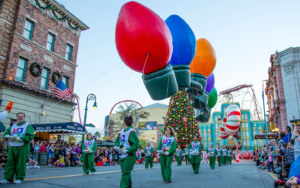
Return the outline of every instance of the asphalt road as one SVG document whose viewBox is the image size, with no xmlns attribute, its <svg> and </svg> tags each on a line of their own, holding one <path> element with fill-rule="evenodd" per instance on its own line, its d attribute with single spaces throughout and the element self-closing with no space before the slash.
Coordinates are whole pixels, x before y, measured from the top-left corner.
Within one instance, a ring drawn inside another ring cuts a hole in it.
<svg viewBox="0 0 300 188">
<path fill-rule="evenodd" d="M 242 161 L 242 162 L 220 167 L 216 166 L 214 170 L 210 169 L 208 164 L 201 164 L 200 168 L 200 172 L 198 175 L 194 174 L 190 165 L 176 166 L 176 162 L 172 164 L 172 184 L 165 184 L 161 177 L 161 173 L 159 164 L 155 164 L 153 169 L 145 169 L 143 165 L 136 165 L 132 174 L 133 187 L 139 188 L 146 187 L 155 188 L 159 187 L 182 188 L 198 187 L 213 188 L 218 187 L 227 188 L 268 188 L 273 186 L 273 178 L 266 172 L 257 170 L 253 162 L 249 161 Z M 118 188 L 119 186 L 121 176 L 120 166 L 96 167 L 97 171 L 95 175 L 83 176 L 82 173 L 82 169 L 79 167 L 57 168 L 53 167 L 46 167 L 39 169 L 27 169 L 25 181 L 19 185 L 14 184 L 4 185 L 0 185 L 1 188 L 12 187 L 28 187 L 32 188 L 37 187 L 41 188 L 68 187 L 72 188 L 77 187 L 95 187 Z M 4 170 L 0 170 L 0 179 L 2 179 L 4 175 Z"/>
</svg>

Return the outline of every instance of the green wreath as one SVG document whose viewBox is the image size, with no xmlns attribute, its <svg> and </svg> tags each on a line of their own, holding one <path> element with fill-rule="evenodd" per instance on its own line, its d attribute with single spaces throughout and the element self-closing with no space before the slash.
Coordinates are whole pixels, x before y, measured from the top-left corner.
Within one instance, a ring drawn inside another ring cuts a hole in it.
<svg viewBox="0 0 300 188">
<path fill-rule="evenodd" d="M 55 85 L 61 77 L 61 74 L 57 71 L 56 71 L 52 73 L 52 81 Z"/>
<path fill-rule="evenodd" d="M 39 63 L 35 62 L 36 63 L 32 63 L 29 70 L 30 70 L 30 73 L 35 77 L 36 77 L 40 76 L 42 71 L 42 67 Z"/>
</svg>

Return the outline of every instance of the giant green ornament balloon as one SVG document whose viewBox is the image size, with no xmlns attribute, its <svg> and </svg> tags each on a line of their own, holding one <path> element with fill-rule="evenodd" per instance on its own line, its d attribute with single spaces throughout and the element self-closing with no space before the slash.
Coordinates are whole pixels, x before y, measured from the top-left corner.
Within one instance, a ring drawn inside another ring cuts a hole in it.
<svg viewBox="0 0 300 188">
<path fill-rule="evenodd" d="M 216 88 L 214 87 L 210 92 L 208 95 L 209 99 L 208 97 L 208 101 L 207 106 L 212 109 L 216 104 L 218 99 L 218 94 Z"/>
</svg>

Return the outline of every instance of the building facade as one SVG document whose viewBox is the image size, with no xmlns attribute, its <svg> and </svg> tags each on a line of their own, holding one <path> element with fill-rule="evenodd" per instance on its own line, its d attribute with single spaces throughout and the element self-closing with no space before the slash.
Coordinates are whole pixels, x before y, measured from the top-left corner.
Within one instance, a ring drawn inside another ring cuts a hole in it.
<svg viewBox="0 0 300 188">
<path fill-rule="evenodd" d="M 291 121 L 296 119 L 300 119 L 300 80 L 300 47 L 291 47 L 281 52 L 277 52 L 271 55 L 270 61 L 272 66 L 269 69 L 269 77 L 265 91 L 268 100 L 268 104 L 270 112 L 270 123 L 274 123 L 276 128 L 278 128 L 280 132 L 285 130 L 287 126 L 291 126 Z"/>
<path fill-rule="evenodd" d="M 213 112 L 211 122 L 201 124 L 199 122 L 199 128 L 201 135 L 203 144 L 205 148 L 209 146 L 212 142 L 216 146 L 217 142 L 221 145 L 231 146 L 235 146 L 235 138 L 229 137 L 226 139 L 221 139 L 219 136 L 219 132 L 225 112 L 227 108 L 230 104 L 226 103 L 221 105 L 221 111 Z M 241 123 L 240 127 L 239 134 L 241 138 L 242 144 L 244 150 L 253 150 L 256 148 L 263 147 L 265 144 L 265 139 L 258 139 L 260 140 L 255 139 L 255 135 L 262 134 L 263 129 L 264 125 L 264 121 L 262 120 L 257 121 L 251 120 L 250 111 L 248 110 L 241 109 Z"/>
<path fill-rule="evenodd" d="M 69 122 L 71 118 L 71 113 L 75 104 L 71 101 L 50 95 L 52 90 L 59 79 L 63 81 L 70 91 L 73 92 L 74 86 L 75 75 L 77 64 L 77 57 L 79 41 L 81 31 L 88 29 L 88 27 L 60 4 L 53 0 L 2 0 L 0 6 L 0 97 L 3 101 L 0 110 L 4 110 L 5 106 L 9 101 L 13 101 L 14 105 L 12 110 L 8 117 L 3 122 L 4 126 L 9 126 L 15 119 L 16 113 L 21 111 L 26 113 L 26 121 L 33 123 L 44 123 Z"/>
</svg>

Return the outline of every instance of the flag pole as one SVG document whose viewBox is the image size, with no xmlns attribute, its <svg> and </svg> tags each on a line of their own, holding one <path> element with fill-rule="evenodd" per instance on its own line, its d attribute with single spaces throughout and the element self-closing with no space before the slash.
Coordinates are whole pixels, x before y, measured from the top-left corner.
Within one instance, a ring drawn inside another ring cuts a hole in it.
<svg viewBox="0 0 300 188">
<path fill-rule="evenodd" d="M 48 100 L 51 95 L 51 94 L 53 91 L 55 87 L 53 88 L 52 89 L 50 93 L 43 104 L 41 105 L 41 109 L 45 108 L 44 107 L 44 106 Z"/>
<path fill-rule="evenodd" d="M 53 87 L 50 93 L 43 104 L 41 105 L 41 109 L 43 109 L 45 104 L 46 104 L 46 103 L 51 95 L 57 84 L 61 79 L 61 77 L 56 83 L 55 87 Z"/>
</svg>

